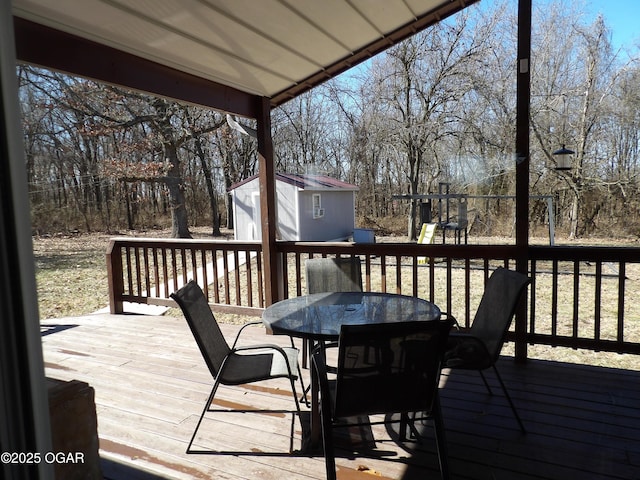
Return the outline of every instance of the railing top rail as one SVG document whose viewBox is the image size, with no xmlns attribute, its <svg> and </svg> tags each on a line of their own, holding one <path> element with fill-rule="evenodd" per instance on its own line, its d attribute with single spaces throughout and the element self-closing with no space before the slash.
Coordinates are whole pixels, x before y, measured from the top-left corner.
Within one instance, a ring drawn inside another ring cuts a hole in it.
<svg viewBox="0 0 640 480">
<path fill-rule="evenodd" d="M 278 251 L 302 254 L 312 252 L 322 254 L 336 254 L 405 255 L 410 256 L 427 254 L 438 257 L 463 258 L 484 257 L 498 259 L 516 258 L 523 253 L 516 245 L 469 245 L 439 244 L 421 245 L 414 243 L 374 243 L 370 244 L 347 242 L 298 242 L 280 241 L 276 243 Z M 640 262 L 640 247 L 584 246 L 559 246 L 529 246 L 527 250 L 529 259 L 534 260 L 629 262 Z M 115 237 L 110 239 L 109 253 L 117 246 L 144 246 L 160 248 L 173 246 L 208 249 L 215 245 L 230 250 L 262 250 L 262 244 L 258 241 L 244 241 L 213 239 L 140 238 L 124 237 Z"/>
<path fill-rule="evenodd" d="M 134 245 L 161 246 L 170 246 L 174 245 L 185 246 L 192 248 L 205 247 L 213 245 L 222 245 L 232 249 L 239 249 L 259 250 L 263 247 L 260 241 L 240 241 L 232 240 L 210 239 L 159 238 L 147 238 L 115 237 L 110 239 L 110 245 L 125 245 L 123 246 Z"/>
<path fill-rule="evenodd" d="M 529 246 L 529 259 L 534 260 L 584 261 L 589 261 L 618 262 L 622 261 L 627 262 L 640 263 L 640 248 L 636 247 L 587 246 Z"/>
<path fill-rule="evenodd" d="M 278 251 L 284 252 L 305 254 L 310 252 L 324 254 L 364 254 L 392 256 L 396 255 L 417 256 L 427 255 L 440 257 L 461 258 L 485 257 L 498 259 L 515 258 L 519 251 L 518 247 L 511 245 L 441 245 L 437 244 L 421 245 L 414 243 L 381 243 L 373 244 L 342 242 L 277 242 Z"/>
</svg>

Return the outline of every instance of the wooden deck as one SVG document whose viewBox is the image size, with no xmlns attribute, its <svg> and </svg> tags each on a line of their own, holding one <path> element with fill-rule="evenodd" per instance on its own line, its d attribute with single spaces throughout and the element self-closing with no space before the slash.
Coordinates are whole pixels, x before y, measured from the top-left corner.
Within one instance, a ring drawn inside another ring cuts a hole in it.
<svg viewBox="0 0 640 480">
<path fill-rule="evenodd" d="M 224 413 L 204 422 L 198 445 L 234 453 L 210 455 L 186 455 L 184 451 L 210 389 L 211 380 L 184 319 L 161 316 L 95 314 L 77 318 L 49 320 L 42 323 L 43 345 L 47 376 L 64 380 L 78 379 L 95 387 L 103 474 L 108 479 L 265 479 L 323 479 L 325 475 L 322 455 L 289 454 L 293 415 L 276 415 Z M 550 479 L 640 479 L 640 372 L 531 360 L 525 365 L 516 365 L 510 357 L 500 360 L 501 371 L 529 433 L 522 435 L 498 387 L 493 398 L 487 394 L 477 373 L 444 372 L 441 393 L 453 479 L 494 479 L 517 480 Z M 393 441 L 395 434 L 379 428 L 373 432 L 378 442 L 376 451 L 340 452 L 338 478 L 346 480 L 439 478 L 431 427 L 426 425 L 424 442 L 401 445 Z M 218 404 L 295 409 L 285 382 L 270 382 L 250 388 L 220 387 Z M 288 338 L 266 335 L 261 327 L 247 329 L 246 343 L 288 343 Z M 293 430 L 294 450 L 300 447 L 300 425 L 296 418 Z M 239 327 L 223 324 L 223 331 L 231 338 Z"/>
</svg>

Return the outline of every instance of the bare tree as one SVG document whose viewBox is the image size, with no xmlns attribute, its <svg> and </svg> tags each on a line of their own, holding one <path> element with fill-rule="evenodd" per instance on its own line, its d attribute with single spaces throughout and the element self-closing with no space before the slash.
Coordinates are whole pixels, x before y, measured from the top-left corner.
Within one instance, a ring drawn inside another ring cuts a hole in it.
<svg viewBox="0 0 640 480">
<path fill-rule="evenodd" d="M 480 62 L 489 48 L 485 37 L 468 35 L 469 23 L 469 12 L 456 15 L 455 20 L 429 29 L 390 49 L 376 69 L 384 115 L 382 121 L 389 122 L 389 143 L 394 144 L 406 161 L 405 175 L 409 194 L 416 196 L 425 183 L 429 183 L 440 174 L 442 167 L 438 160 L 439 144 L 446 138 L 456 134 L 454 126 L 459 120 L 457 107 L 472 88 L 471 78 L 467 75 L 468 65 Z M 412 239 L 416 238 L 416 225 L 417 199 L 411 201 L 409 216 L 408 235 Z M 424 181 L 425 173 L 429 174 L 428 182 Z"/>
<path fill-rule="evenodd" d="M 562 23 L 565 27 L 561 33 L 546 28 L 543 35 L 537 36 L 543 41 L 536 46 L 537 55 L 533 70 L 534 105 L 532 109 L 532 126 L 535 138 L 548 165 L 555 166 L 557 159 L 552 152 L 565 145 L 575 152 L 570 170 L 561 172 L 545 169 L 555 176 L 557 184 L 555 190 L 566 191 L 568 203 L 569 237 L 574 238 L 582 235 L 602 205 L 598 196 L 589 195 L 592 203 L 588 209 L 584 203 L 586 193 L 601 189 L 604 183 L 598 164 L 598 150 L 604 138 L 601 133 L 606 118 L 610 118 L 608 106 L 619 71 L 609 40 L 609 33 L 602 17 L 598 17 L 591 25 L 580 24 L 580 17 L 560 3 L 553 3 L 548 10 L 539 13 L 545 17 L 537 23 L 543 25 Z"/>
</svg>

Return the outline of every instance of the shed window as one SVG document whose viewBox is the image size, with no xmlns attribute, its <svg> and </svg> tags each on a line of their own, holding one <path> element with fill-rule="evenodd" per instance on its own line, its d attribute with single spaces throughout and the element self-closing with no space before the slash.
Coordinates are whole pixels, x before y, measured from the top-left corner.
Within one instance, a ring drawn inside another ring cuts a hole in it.
<svg viewBox="0 0 640 480">
<path fill-rule="evenodd" d="M 313 217 L 314 219 L 323 217 L 324 215 L 324 209 L 322 208 L 321 201 L 321 194 L 313 194 L 312 198 L 313 210 Z"/>
</svg>

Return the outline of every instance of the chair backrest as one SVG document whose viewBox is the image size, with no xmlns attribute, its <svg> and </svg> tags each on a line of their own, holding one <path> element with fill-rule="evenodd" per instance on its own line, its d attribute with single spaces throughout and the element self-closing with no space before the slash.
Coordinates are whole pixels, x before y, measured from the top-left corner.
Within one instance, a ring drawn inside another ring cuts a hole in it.
<svg viewBox="0 0 640 480">
<path fill-rule="evenodd" d="M 361 262 L 358 256 L 338 258 L 318 258 L 308 259 L 305 264 L 306 270 L 307 294 L 329 292 L 339 292 L 362 291 L 362 285 Z"/>
<path fill-rule="evenodd" d="M 220 329 L 202 290 L 196 282 L 192 280 L 176 292 L 170 295 L 177 302 L 183 313 L 204 359 L 212 375 L 216 377 L 225 358 L 230 353 L 230 348 Z"/>
<path fill-rule="evenodd" d="M 368 414 L 431 411 L 439 383 L 442 359 L 452 321 L 415 321 L 411 322 L 385 323 L 361 325 L 343 325 L 340 332 L 334 412 L 335 417 L 343 417 Z"/>
<path fill-rule="evenodd" d="M 471 326 L 470 334 L 482 340 L 486 347 L 493 361 L 497 360 L 503 345 L 505 337 L 514 316 L 518 302 L 530 281 L 526 275 L 500 267 L 492 273 L 485 286 L 485 290 Z"/>
</svg>

